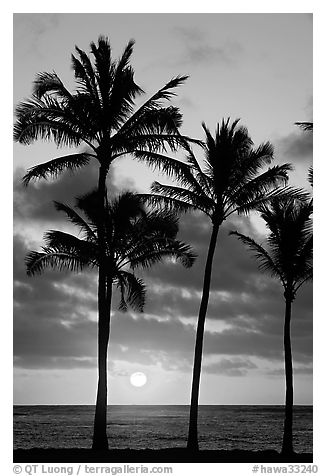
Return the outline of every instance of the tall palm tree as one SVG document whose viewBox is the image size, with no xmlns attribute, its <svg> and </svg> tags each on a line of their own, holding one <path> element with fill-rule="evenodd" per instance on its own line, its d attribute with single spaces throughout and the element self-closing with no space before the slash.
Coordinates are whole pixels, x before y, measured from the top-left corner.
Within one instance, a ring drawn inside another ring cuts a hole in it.
<svg viewBox="0 0 326 476">
<path fill-rule="evenodd" d="M 92 268 L 100 266 L 102 250 L 99 235 L 99 227 L 104 227 L 106 281 L 105 282 L 105 299 L 102 311 L 106 318 L 100 321 L 98 340 L 98 370 L 99 376 L 93 438 L 93 449 L 101 449 L 108 448 L 106 429 L 107 423 L 107 355 L 110 330 L 110 316 L 112 289 L 114 285 L 119 288 L 121 296 L 120 309 L 125 311 L 128 305 L 142 312 L 145 301 L 145 283 L 134 274 L 138 267 L 147 268 L 167 257 L 173 257 L 187 267 L 191 266 L 195 257 L 188 245 L 177 240 L 178 220 L 175 214 L 167 211 L 146 211 L 137 194 L 125 193 L 110 202 L 106 200 L 105 209 L 105 219 L 103 223 L 99 205 L 101 198 L 97 190 L 85 196 L 77 199 L 77 207 L 82 213 L 64 204 L 55 202 L 57 210 L 65 212 L 69 220 L 80 229 L 81 238 L 64 232 L 51 230 L 44 235 L 45 245 L 41 251 L 32 251 L 26 256 L 27 274 L 32 275 L 43 272 L 47 267 L 78 272 L 87 267 Z"/>
<path fill-rule="evenodd" d="M 179 76 L 172 79 L 136 109 L 135 100 L 145 92 L 134 82 L 134 72 L 130 64 L 134 42 L 130 40 L 118 62 L 112 58 L 110 44 L 107 38 L 100 36 L 97 43 L 90 43 L 90 56 L 76 46 L 76 56 L 72 54 L 72 65 L 76 82 L 76 91 L 70 92 L 55 72 L 38 74 L 35 81 L 32 97 L 20 103 L 16 109 L 17 120 L 14 127 L 14 140 L 22 144 L 30 144 L 38 139 L 53 141 L 58 147 L 65 146 L 73 147 L 84 146 L 84 151 L 57 158 L 30 168 L 22 180 L 26 186 L 31 180 L 40 179 L 55 178 L 65 170 L 74 171 L 87 165 L 91 159 L 96 159 L 99 164 L 98 189 L 101 197 L 99 208 L 104 224 L 106 187 L 106 178 L 112 162 L 121 156 L 141 154 L 137 158 L 152 163 L 152 153 L 157 163 L 156 153 L 161 164 L 164 152 L 169 148 L 173 151 L 191 139 L 181 135 L 179 131 L 182 118 L 178 108 L 171 106 L 163 107 L 163 101 L 169 101 L 175 94 L 174 89 L 184 83 L 186 76 Z M 106 325 L 107 314 L 105 309 L 106 291 L 106 267 L 104 225 L 99 224 L 98 237 L 100 247 L 98 288 L 99 310 L 99 333 L 101 327 Z M 165 171 L 170 170 L 170 160 L 167 156 L 164 160 Z M 143 151 L 147 151 L 150 155 L 142 157 Z"/>
<path fill-rule="evenodd" d="M 287 455 L 293 453 L 293 437 L 292 433 L 293 419 L 293 375 L 290 324 L 291 320 L 292 304 L 300 287 L 306 282 L 312 278 L 313 239 L 312 232 L 312 201 L 288 197 L 277 197 L 271 201 L 269 205 L 260 206 L 259 210 L 269 230 L 269 234 L 266 240 L 268 247 L 264 247 L 256 242 L 251 238 L 235 231 L 230 233 L 235 235 L 252 251 L 259 264 L 260 269 L 279 279 L 284 289 L 285 309 L 284 336 L 285 376 L 286 382 L 285 415 L 282 452 Z"/>
<path fill-rule="evenodd" d="M 273 147 L 268 141 L 255 148 L 246 128 L 238 125 L 239 119 L 231 123 L 229 119 L 219 123 L 214 137 L 203 123 L 203 127 L 206 137 L 204 146 L 205 158 L 201 167 L 192 150 L 188 147 L 187 163 L 179 165 L 175 174 L 180 186 L 163 185 L 157 182 L 152 185 L 152 195 L 146 197 L 148 202 L 172 207 L 179 211 L 187 211 L 193 209 L 200 210 L 210 218 L 212 226 L 203 282 L 203 289 L 198 318 L 194 358 L 188 441 L 188 449 L 198 451 L 198 438 L 197 429 L 199 392 L 202 356 L 205 320 L 208 306 L 213 259 L 220 227 L 233 213 L 248 213 L 260 203 L 266 200 L 275 193 L 274 187 L 285 183 L 287 179 L 287 173 L 290 168 L 289 164 L 273 166 L 264 172 L 260 170 L 273 159 Z"/>
</svg>

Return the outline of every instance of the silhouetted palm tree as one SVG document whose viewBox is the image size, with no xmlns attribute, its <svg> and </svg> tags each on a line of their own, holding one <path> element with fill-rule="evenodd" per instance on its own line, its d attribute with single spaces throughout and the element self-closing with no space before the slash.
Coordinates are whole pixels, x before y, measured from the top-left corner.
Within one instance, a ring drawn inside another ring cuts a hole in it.
<svg viewBox="0 0 326 476">
<path fill-rule="evenodd" d="M 51 230 L 44 235 L 46 245 L 41 252 L 33 251 L 26 256 L 27 271 L 29 275 L 40 273 L 47 267 L 78 272 L 87 267 L 100 267 L 102 249 L 99 238 L 99 228 L 104 226 L 106 280 L 105 285 L 105 299 L 101 313 L 107 318 L 100 320 L 98 339 L 98 367 L 99 377 L 94 428 L 93 449 L 101 449 L 108 446 L 106 433 L 107 417 L 107 354 L 110 329 L 110 315 L 112 291 L 113 284 L 119 288 L 121 296 L 120 309 L 125 311 L 128 305 L 142 312 L 145 301 L 145 283 L 135 275 L 134 271 L 140 267 L 147 268 L 167 257 L 175 258 L 187 267 L 191 266 L 195 257 L 188 245 L 177 240 L 178 220 L 174 213 L 166 211 L 146 211 L 137 195 L 130 193 L 125 193 L 105 205 L 105 218 L 103 223 L 99 207 L 100 197 L 97 190 L 77 200 L 77 207 L 82 213 L 66 205 L 55 202 L 57 210 L 64 211 L 71 222 L 79 228 L 81 234 L 80 238 L 64 232 Z"/>
<path fill-rule="evenodd" d="M 292 434 L 293 412 L 293 376 L 290 328 L 292 304 L 298 290 L 304 283 L 312 278 L 313 239 L 312 232 L 312 200 L 279 197 L 272 200 L 270 204 L 260 207 L 261 215 L 270 231 L 266 240 L 267 248 L 257 243 L 253 239 L 235 231 L 230 232 L 239 238 L 248 248 L 254 252 L 254 256 L 258 260 L 260 269 L 279 279 L 284 288 L 285 308 L 284 336 L 285 373 L 286 383 L 285 416 L 282 453 L 287 454 L 293 453 L 293 438 Z"/>
<path fill-rule="evenodd" d="M 25 186 L 33 179 L 56 177 L 65 170 L 74 171 L 88 164 L 94 157 L 99 163 L 98 189 L 102 198 L 99 207 L 104 218 L 105 209 L 106 179 L 111 163 L 118 158 L 130 154 L 148 162 L 152 163 L 151 155 L 142 157 L 142 152 L 159 153 L 159 163 L 163 163 L 161 154 L 169 148 L 173 151 L 190 139 L 181 135 L 178 130 L 182 117 L 177 107 L 163 107 L 162 103 L 174 96 L 173 89 L 182 84 L 186 80 L 187 76 L 179 76 L 171 80 L 137 109 L 134 100 L 145 92 L 134 82 L 134 72 L 129 63 L 134 42 L 130 41 L 118 62 L 111 58 L 111 48 L 107 38 L 99 37 L 98 44 L 92 43 L 90 56 L 76 46 L 77 56 L 72 55 L 72 65 L 76 82 L 76 89 L 73 93 L 68 90 L 55 72 L 39 74 L 36 79 L 32 97 L 18 105 L 16 109 L 17 120 L 14 127 L 14 139 L 22 144 L 30 144 L 38 139 L 51 140 L 58 146 L 86 147 L 85 151 L 57 158 L 35 166 L 28 170 L 23 179 Z M 105 325 L 106 316 L 105 307 L 105 280 L 106 282 L 104 229 L 99 223 L 98 236 L 100 247 L 99 270 L 99 326 Z M 166 157 L 164 161 L 165 172 L 169 170 L 170 159 Z M 93 444 L 97 447 L 105 447 L 104 438 Z M 157 161 L 152 164 L 157 167 Z"/>
<path fill-rule="evenodd" d="M 198 441 L 197 428 L 199 391 L 205 321 L 208 304 L 213 260 L 219 229 L 223 222 L 234 213 L 248 213 L 275 193 L 270 191 L 276 186 L 285 183 L 287 179 L 287 172 L 292 167 L 288 164 L 274 166 L 262 173 L 261 169 L 273 160 L 273 148 L 269 141 L 255 148 L 246 128 L 238 126 L 239 119 L 230 124 L 229 119 L 217 125 L 216 133 L 214 137 L 203 123 L 203 127 L 206 137 L 206 142 L 204 146 L 205 156 L 203 167 L 201 167 L 193 152 L 188 148 L 187 164 L 180 164 L 175 174 L 180 186 L 163 185 L 157 182 L 152 185 L 152 195 L 147 197 L 148 202 L 154 204 L 162 204 L 173 207 L 177 210 L 182 211 L 197 209 L 208 215 L 212 223 L 212 229 L 204 274 L 203 289 L 198 319 L 194 359 L 188 443 L 188 448 L 192 450 L 198 450 Z"/>
</svg>

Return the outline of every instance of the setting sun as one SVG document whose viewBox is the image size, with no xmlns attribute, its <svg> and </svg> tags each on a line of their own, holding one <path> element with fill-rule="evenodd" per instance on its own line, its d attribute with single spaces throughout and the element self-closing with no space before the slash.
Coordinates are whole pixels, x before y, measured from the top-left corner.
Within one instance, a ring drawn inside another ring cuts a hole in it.
<svg viewBox="0 0 326 476">
<path fill-rule="evenodd" d="M 145 385 L 147 383 L 147 379 L 146 375 L 142 372 L 135 372 L 137 373 L 133 373 L 130 377 L 130 382 L 133 386 L 137 387 L 141 387 Z"/>
</svg>

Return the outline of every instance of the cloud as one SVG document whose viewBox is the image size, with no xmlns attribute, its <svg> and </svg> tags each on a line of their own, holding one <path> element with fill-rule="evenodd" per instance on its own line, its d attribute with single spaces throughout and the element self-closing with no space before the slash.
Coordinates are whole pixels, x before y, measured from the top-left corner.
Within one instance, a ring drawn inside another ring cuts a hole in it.
<svg viewBox="0 0 326 476">
<path fill-rule="evenodd" d="M 243 53 L 243 48 L 239 42 L 227 40 L 222 44 L 217 46 L 213 46 L 209 44 L 205 34 L 200 29 L 193 28 L 178 27 L 174 29 L 176 36 L 180 38 L 184 44 L 184 50 L 182 54 L 182 58 L 178 59 L 178 64 L 185 65 L 183 64 L 202 65 L 208 66 L 217 63 L 221 63 L 230 66 L 235 64 L 235 63 Z"/>
<path fill-rule="evenodd" d="M 313 134 L 308 131 L 303 131 L 298 128 L 297 132 L 293 132 L 286 136 L 280 139 L 275 142 L 275 147 L 276 155 L 282 157 L 282 159 L 293 161 L 295 166 L 296 163 L 308 162 L 312 162 L 313 146 Z"/>
<path fill-rule="evenodd" d="M 95 271 L 76 275 L 49 271 L 38 277 L 28 278 L 24 268 L 24 258 L 29 247 L 24 237 L 17 235 L 14 242 L 15 310 L 14 333 L 16 366 L 29 368 L 86 367 L 95 363 L 97 344 L 97 299 L 96 294 L 97 280 Z M 112 331 L 110 343 L 110 360 L 118 359 L 128 362 L 137 362 L 144 365 L 159 364 L 163 369 L 190 372 L 192 364 L 196 324 L 201 295 L 201 290 L 206 251 L 210 230 L 209 222 L 201 215 L 186 215 L 181 222 L 181 238 L 190 242 L 199 254 L 198 262 L 189 270 L 172 263 L 161 264 L 141 274 L 147 285 L 147 302 L 144 314 L 134 313 L 123 314 L 117 311 L 118 294 L 114 296 L 113 306 Z M 255 262 L 243 248 L 239 242 L 228 235 L 229 226 L 255 236 L 255 232 L 249 219 L 236 219 L 221 231 L 215 256 L 204 346 L 205 355 L 223 355 L 231 361 L 240 363 L 253 356 L 282 361 L 283 355 L 282 333 L 283 329 L 284 303 L 282 289 L 278 282 L 260 273 Z M 303 287 L 293 307 L 293 353 L 295 361 L 303 363 L 312 362 L 312 298 L 311 285 Z M 239 375 L 247 370 L 240 366 L 227 369 L 225 361 L 217 371 L 227 371 Z"/>
<path fill-rule="evenodd" d="M 255 369 L 258 367 L 248 359 L 234 358 L 236 359 L 221 359 L 220 361 L 208 364 L 203 366 L 203 371 L 207 373 L 217 374 L 231 376 L 243 376 L 247 374 L 248 370 Z"/>
<path fill-rule="evenodd" d="M 174 27 L 173 31 L 177 36 L 191 42 L 197 42 L 202 43 L 205 39 L 205 34 L 202 29 L 198 29 L 194 27 Z"/>
<path fill-rule="evenodd" d="M 93 300 L 88 298 L 83 300 L 73 293 L 67 294 L 65 286 L 53 286 L 57 281 L 48 279 L 39 290 L 39 283 L 33 281 L 32 291 L 28 298 L 23 294 L 16 296 L 17 307 L 14 328 L 15 341 L 14 350 L 17 359 L 16 366 L 31 368 L 37 367 L 44 368 L 58 366 L 75 367 L 85 367 L 95 362 L 97 332 L 95 295 Z M 166 370 L 190 371 L 191 367 L 195 337 L 195 330 L 192 325 L 183 323 L 178 319 L 160 321 L 147 314 L 125 314 L 115 311 L 112 320 L 109 352 L 110 360 L 118 359 L 129 362 L 137 362 L 144 365 L 159 364 Z M 264 328 L 260 330 L 252 326 L 236 326 L 221 332 L 206 332 L 204 348 L 205 355 L 225 355 L 233 357 L 250 356 L 258 356 L 282 361 L 282 339 L 281 335 L 282 321 L 279 321 L 279 333 L 268 333 Z M 301 336 L 297 336 L 293 343 L 293 350 L 296 361 L 311 362 L 310 340 L 306 332 Z M 79 289 L 80 282 L 70 282 L 70 288 L 74 285 Z M 243 365 L 238 371 L 244 371 Z M 91 313 L 96 318 L 90 319 Z M 69 282 L 67 277 L 64 282 Z"/>
<path fill-rule="evenodd" d="M 229 229 L 237 229 L 261 241 L 265 238 L 258 234 L 249 217 L 234 217 L 220 229 L 214 260 L 204 346 L 205 355 L 223 357 L 219 364 L 212 364 L 204 371 L 234 375 L 242 375 L 251 368 L 245 367 L 253 356 L 283 362 L 283 330 L 284 304 L 282 287 L 277 281 L 258 271 L 256 262 L 237 240 L 229 235 Z M 14 340 L 15 366 L 29 368 L 84 368 L 96 365 L 97 339 L 97 275 L 95 270 L 76 275 L 48 270 L 41 276 L 30 278 L 26 276 L 24 261 L 27 251 L 35 245 L 29 242 L 27 234 L 17 234 L 14 240 Z M 112 329 L 109 354 L 110 361 L 137 362 L 144 365 L 159 365 L 166 370 L 191 371 L 195 339 L 195 330 L 200 302 L 205 261 L 211 230 L 210 222 L 203 214 L 193 213 L 182 217 L 180 221 L 180 239 L 190 243 L 198 254 L 198 258 L 192 269 L 185 269 L 180 264 L 164 263 L 139 273 L 147 285 L 147 301 L 144 314 L 132 313 L 123 314 L 117 311 L 118 294 L 115 293 L 112 308 Z M 45 206 L 50 198 L 71 202 L 71 196 L 89 189 L 91 179 L 96 183 L 97 169 L 96 165 L 79 172 L 79 182 L 65 174 L 56 182 L 33 184 L 27 189 L 21 188 L 17 176 L 15 183 L 20 205 L 16 205 L 16 220 L 25 224 L 26 229 L 37 222 L 44 226 L 55 220 L 55 213 Z M 292 328 L 294 361 L 308 366 L 312 358 L 312 286 L 307 285 L 301 289 L 293 306 L 293 319 Z M 110 186 L 115 187 L 114 172 L 110 179 Z M 66 226 L 63 220 L 59 225 Z"/>
<path fill-rule="evenodd" d="M 293 369 L 293 373 L 295 376 L 298 375 L 312 375 L 313 371 L 313 369 L 312 365 L 298 366 L 295 365 Z M 279 368 L 267 371 L 266 374 L 271 376 L 278 377 L 280 376 L 283 377 L 285 372 L 284 367 L 280 368 Z"/>
<path fill-rule="evenodd" d="M 64 216 L 56 211 L 53 205 L 53 201 L 56 200 L 64 203 L 73 204 L 75 197 L 85 194 L 97 186 L 99 164 L 93 159 L 87 166 L 73 173 L 66 171 L 56 180 L 51 180 L 32 181 L 26 188 L 22 183 L 22 178 L 26 171 L 20 168 L 15 171 L 14 178 L 14 215 L 15 221 L 28 221 L 32 220 L 50 222 L 56 222 L 64 220 Z M 114 169 L 111 169 L 107 180 L 109 194 L 116 194 L 118 191 L 114 183 Z M 130 180 L 131 187 L 133 182 Z"/>
</svg>

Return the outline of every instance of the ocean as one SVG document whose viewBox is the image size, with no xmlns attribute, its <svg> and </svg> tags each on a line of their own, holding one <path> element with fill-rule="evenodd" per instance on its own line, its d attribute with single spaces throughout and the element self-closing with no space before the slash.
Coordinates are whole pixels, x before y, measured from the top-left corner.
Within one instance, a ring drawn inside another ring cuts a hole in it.
<svg viewBox="0 0 326 476">
<path fill-rule="evenodd" d="M 284 410 L 283 406 L 234 405 L 230 406 L 202 405 L 199 409 L 198 433 L 200 449 L 228 450 L 232 449 L 257 450 L 274 449 L 280 452 L 282 440 Z M 14 428 L 14 449 L 45 448 L 91 448 L 93 427 L 94 405 L 44 405 L 42 406 L 14 406 L 13 424 Z M 115 405 L 108 407 L 108 435 L 110 448 L 155 449 L 186 446 L 189 411 L 189 407 L 185 405 L 145 406 Z M 294 438 L 294 451 L 299 452 L 312 452 L 313 438 L 312 434 L 313 416 L 312 406 L 295 406 L 293 430 Z"/>
</svg>

